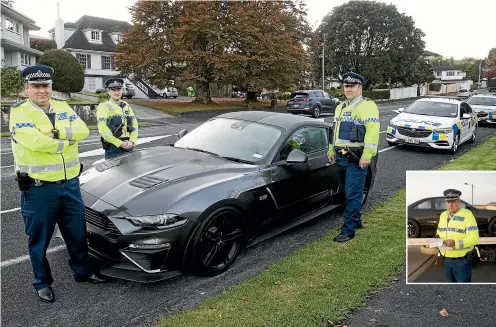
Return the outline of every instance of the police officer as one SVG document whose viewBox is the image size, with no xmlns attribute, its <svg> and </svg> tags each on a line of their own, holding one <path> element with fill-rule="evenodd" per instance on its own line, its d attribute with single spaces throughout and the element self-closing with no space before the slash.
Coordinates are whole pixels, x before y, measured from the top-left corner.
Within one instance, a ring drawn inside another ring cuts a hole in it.
<svg viewBox="0 0 496 327">
<path fill-rule="evenodd" d="M 474 250 L 474 246 L 478 243 L 479 237 L 479 232 L 477 222 L 472 212 L 468 209 L 464 208 L 460 208 L 460 197 L 462 193 L 458 190 L 454 189 L 446 189 L 444 193 L 447 209 L 440 216 L 437 229 L 436 237 L 443 239 L 443 244 L 447 247 L 452 247 L 452 249 L 445 250 L 441 250 L 440 253 L 444 258 L 444 265 L 445 277 L 448 282 L 471 282 L 472 266 L 472 258 Z"/>
<path fill-rule="evenodd" d="M 25 81 L 25 90 L 29 98 L 13 105 L 11 109 L 9 127 L 11 134 L 11 142 L 18 184 L 21 191 L 21 205 L 26 233 L 29 237 L 28 248 L 35 279 L 33 285 L 40 299 L 47 302 L 53 302 L 55 298 L 51 285 L 53 280 L 46 252 L 57 223 L 66 244 L 70 257 L 69 263 L 77 282 L 91 282 L 98 283 L 106 281 L 93 274 L 88 255 L 85 219 L 85 209 L 79 187 L 79 175 L 83 166 L 79 163 L 78 142 L 90 135 L 87 126 L 65 102 L 51 99 L 53 68 L 43 65 L 26 67 L 21 74 Z"/>
<path fill-rule="evenodd" d="M 106 159 L 128 152 L 132 152 L 135 145 L 137 145 L 138 133 L 138 122 L 131 108 L 127 102 L 121 100 L 124 81 L 119 78 L 111 78 L 105 83 L 110 99 L 107 101 L 100 103 L 97 109 L 98 128 Z"/>
<path fill-rule="evenodd" d="M 347 72 L 343 77 L 344 92 L 347 100 L 336 106 L 332 142 L 329 148 L 328 155 L 331 164 L 337 163 L 337 174 L 340 191 L 344 190 L 345 200 L 344 222 L 339 235 L 333 239 L 337 242 L 345 242 L 354 238 L 356 229 L 363 227 L 361 216 L 362 202 L 367 169 L 372 159 L 377 153 L 377 149 L 379 138 L 380 128 L 378 107 L 372 100 L 362 97 L 362 87 L 365 81 L 363 77 L 353 72 Z"/>
</svg>

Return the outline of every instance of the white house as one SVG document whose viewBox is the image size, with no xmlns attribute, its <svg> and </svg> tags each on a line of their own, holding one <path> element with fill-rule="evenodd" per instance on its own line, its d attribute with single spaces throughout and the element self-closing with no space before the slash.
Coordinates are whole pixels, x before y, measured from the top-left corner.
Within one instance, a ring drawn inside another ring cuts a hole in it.
<svg viewBox="0 0 496 327">
<path fill-rule="evenodd" d="M 438 66 L 431 66 L 434 73 L 435 79 L 433 82 L 439 82 L 443 84 L 456 84 L 456 88 L 457 90 L 462 88 L 466 89 L 470 89 L 471 85 L 474 84 L 472 80 L 467 79 L 465 72 L 458 70 L 451 66 L 442 65 Z"/>
<path fill-rule="evenodd" d="M 63 49 L 74 55 L 79 62 L 86 67 L 85 74 L 85 82 L 83 90 L 94 92 L 98 89 L 104 88 L 104 84 L 106 80 L 112 77 L 122 77 L 118 71 L 114 69 L 114 58 L 116 51 L 116 45 L 122 40 L 123 34 L 131 28 L 131 24 L 127 22 L 85 15 L 74 23 L 64 23 L 60 18 L 55 21 L 55 28 L 49 30 L 51 37 L 56 41 L 58 49 Z"/>
<path fill-rule="evenodd" d="M 36 56 L 41 56 L 43 53 L 30 47 L 30 41 L 29 30 L 37 31 L 41 29 L 36 25 L 34 20 L 24 15 L 3 2 L 1 4 L 0 26 L 1 38 L 1 66 L 11 66 L 16 67 L 20 70 L 28 66 L 35 65 L 36 63 Z"/>
</svg>

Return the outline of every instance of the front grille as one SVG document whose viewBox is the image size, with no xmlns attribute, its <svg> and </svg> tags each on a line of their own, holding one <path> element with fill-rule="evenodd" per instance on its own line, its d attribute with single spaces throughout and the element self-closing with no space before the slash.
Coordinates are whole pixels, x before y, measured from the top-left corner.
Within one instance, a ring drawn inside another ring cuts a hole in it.
<svg viewBox="0 0 496 327">
<path fill-rule="evenodd" d="M 85 216 L 86 222 L 94 226 L 107 232 L 106 235 L 110 236 L 113 238 L 119 238 L 122 234 L 109 218 L 99 212 L 85 206 Z"/>
<path fill-rule="evenodd" d="M 397 129 L 399 133 L 403 135 L 408 137 L 423 138 L 428 137 L 431 135 L 432 131 L 428 130 L 421 130 L 413 128 L 402 127 L 398 126 Z"/>
<path fill-rule="evenodd" d="M 487 113 L 478 113 L 477 116 L 480 117 L 484 117 L 488 115 Z"/>
</svg>

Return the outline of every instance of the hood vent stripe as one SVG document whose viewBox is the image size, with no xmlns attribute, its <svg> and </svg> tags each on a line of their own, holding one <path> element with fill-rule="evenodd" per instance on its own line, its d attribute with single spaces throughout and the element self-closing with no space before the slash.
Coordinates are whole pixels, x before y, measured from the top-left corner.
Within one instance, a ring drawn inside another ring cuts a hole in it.
<svg viewBox="0 0 496 327">
<path fill-rule="evenodd" d="M 128 183 L 132 186 L 133 186 L 144 189 L 152 187 L 159 184 L 167 181 L 169 179 L 166 179 L 159 177 L 151 175 L 146 175 L 148 176 L 143 176 L 136 179 Z"/>
</svg>

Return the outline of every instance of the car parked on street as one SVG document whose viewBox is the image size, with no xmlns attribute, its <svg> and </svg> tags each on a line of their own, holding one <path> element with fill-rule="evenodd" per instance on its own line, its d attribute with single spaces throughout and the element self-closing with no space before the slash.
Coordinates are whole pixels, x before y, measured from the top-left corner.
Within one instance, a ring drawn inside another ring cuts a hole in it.
<svg viewBox="0 0 496 327">
<path fill-rule="evenodd" d="M 472 108 L 475 113 L 477 114 L 477 118 L 479 122 L 491 123 L 496 123 L 496 94 L 477 94 L 470 98 L 467 102 Z"/>
<path fill-rule="evenodd" d="M 311 114 L 315 118 L 320 117 L 321 113 L 330 113 L 334 114 L 336 108 L 339 103 L 339 99 L 331 97 L 328 93 L 322 90 L 299 90 L 291 93 L 290 98 L 287 102 L 287 113 L 298 114 L 302 113 L 307 114 Z"/>
<path fill-rule="evenodd" d="M 167 87 L 163 89 L 162 89 L 160 93 L 160 96 L 164 97 L 162 98 L 167 98 L 171 97 L 175 99 L 176 98 L 179 96 L 178 91 L 175 87 Z"/>
<path fill-rule="evenodd" d="M 435 235 L 440 216 L 443 211 L 447 210 L 445 199 L 444 197 L 429 197 L 417 201 L 411 204 L 407 207 L 408 227 L 408 238 L 431 237 Z M 467 208 L 473 213 L 477 221 L 480 237 L 491 237 L 496 236 L 496 210 L 483 209 L 477 208 L 462 200 L 461 201 L 461 208 Z"/>
<path fill-rule="evenodd" d="M 107 276 L 142 282 L 158 281 L 175 276 L 191 269 L 199 274 L 213 275 L 221 273 L 229 268 L 244 246 L 251 246 L 332 210 L 342 208 L 344 197 L 336 178 L 336 165 L 329 163 L 327 153 L 331 126 L 326 122 L 306 117 L 273 112 L 248 111 L 222 114 L 207 121 L 189 133 L 185 129 L 178 133 L 179 140 L 173 144 L 135 151 L 95 164 L 80 176 L 81 187 L 85 208 L 90 255 L 101 263 L 100 273 Z M 366 184 L 362 200 L 364 204 L 373 185 L 376 172 L 377 155 L 367 169 Z"/>
<path fill-rule="evenodd" d="M 461 88 L 457 93 L 457 97 L 460 98 L 466 99 L 470 98 L 473 94 L 473 91 L 469 90 L 470 89 Z"/>
<path fill-rule="evenodd" d="M 134 87 L 131 83 L 127 82 L 124 86 L 123 89 L 123 93 L 122 97 L 125 98 L 131 99 L 136 93 Z"/>
<path fill-rule="evenodd" d="M 451 98 L 424 98 L 415 101 L 406 108 L 402 108 L 398 109 L 399 115 L 395 116 L 388 124 L 386 138 L 389 145 L 396 145 L 401 144 L 449 150 L 451 154 L 455 154 L 459 146 L 465 142 L 475 142 L 477 129 L 477 117 L 468 103 Z"/>
</svg>

